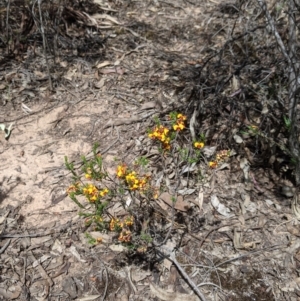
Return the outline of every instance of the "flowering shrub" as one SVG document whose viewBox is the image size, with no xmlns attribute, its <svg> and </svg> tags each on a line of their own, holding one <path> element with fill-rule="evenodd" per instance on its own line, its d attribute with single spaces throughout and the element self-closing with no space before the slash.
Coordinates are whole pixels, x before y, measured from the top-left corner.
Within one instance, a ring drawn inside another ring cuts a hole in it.
<svg viewBox="0 0 300 301">
<path fill-rule="evenodd" d="M 186 116 L 180 113 L 172 113 L 171 112 L 170 117 L 173 122 L 173 130 L 176 131 L 182 131 L 185 127 L 185 122 L 187 118 Z"/>
<path fill-rule="evenodd" d="M 67 156 L 65 159 L 65 164 L 67 168 L 73 175 L 73 183 L 66 189 L 69 196 L 80 208 L 85 209 L 86 205 L 78 198 L 81 196 L 94 208 L 91 213 L 85 213 L 81 212 L 80 215 L 86 217 L 85 222 L 86 226 L 94 225 L 94 230 L 105 230 L 119 233 L 118 241 L 127 244 L 132 244 L 134 236 L 132 232 L 132 228 L 134 224 L 134 218 L 131 214 L 121 220 L 111 216 L 106 212 L 106 208 L 113 198 L 120 194 L 120 188 L 124 189 L 130 192 L 138 193 L 144 193 L 150 186 L 150 176 L 142 176 L 136 171 L 131 169 L 125 164 L 118 165 L 116 169 L 116 181 L 112 180 L 104 171 L 102 163 L 102 157 L 96 153 L 96 145 L 93 150 L 94 158 L 89 160 L 82 156 L 84 178 L 77 174 L 72 163 L 68 162 Z M 88 237 L 89 241 L 95 243 L 100 243 L 101 239 L 94 240 Z M 146 163 L 145 159 L 141 159 L 141 162 Z"/>
<path fill-rule="evenodd" d="M 169 129 L 160 125 L 158 126 L 157 126 L 148 134 L 149 138 L 160 141 L 164 150 L 169 150 L 171 146 L 170 145 L 171 138 L 169 132 L 170 132 Z"/>
<path fill-rule="evenodd" d="M 125 185 L 132 191 L 136 190 L 140 190 L 142 191 L 148 188 L 147 184 L 148 184 L 149 177 L 145 176 L 142 177 L 138 176 L 136 172 L 134 171 L 129 170 L 125 164 L 124 164 L 117 166 L 117 170 L 116 173 L 118 178 L 124 181 Z"/>
<path fill-rule="evenodd" d="M 149 132 L 148 137 L 154 140 L 156 140 L 160 142 L 163 150 L 168 150 L 172 149 L 170 143 L 173 138 L 175 133 L 181 131 L 185 129 L 185 122 L 187 118 L 186 116 L 180 113 L 172 112 L 168 117 L 171 121 L 172 125 L 172 129 L 166 127 L 159 124 L 153 128 L 153 130 Z"/>
<path fill-rule="evenodd" d="M 85 210 L 79 214 L 85 217 L 85 222 L 86 226 L 93 226 L 95 231 L 109 231 L 117 233 L 117 241 L 133 248 L 139 253 L 143 253 L 147 251 L 147 244 L 152 241 L 152 237 L 145 232 L 137 232 L 138 227 L 135 224 L 135 218 L 131 212 L 135 212 L 125 204 L 124 196 L 127 195 L 130 199 L 135 198 L 139 200 L 146 200 L 150 205 L 150 201 L 155 201 L 161 192 L 159 183 L 158 186 L 151 186 L 151 178 L 148 174 L 141 172 L 149 162 L 148 158 L 142 157 L 136 160 L 132 167 L 122 162 L 116 166 L 115 175 L 108 175 L 103 167 L 103 157 L 96 152 L 97 146 L 96 144 L 93 149 L 93 158 L 88 160 L 84 157 L 82 157 L 83 168 L 82 166 L 82 173 L 77 173 L 72 163 L 71 164 L 65 156 L 65 164 L 67 168 L 73 175 L 73 183 L 68 187 L 67 192 L 70 197 L 80 208 Z M 180 155 L 182 162 L 193 163 L 197 163 L 202 157 L 202 150 L 205 146 L 205 136 L 201 134 L 198 140 L 193 142 L 192 147 L 180 148 L 185 142 L 181 139 L 179 133 L 185 130 L 187 117 L 181 113 L 173 112 L 168 117 L 167 126 L 158 123 L 148 134 L 149 138 L 160 143 L 160 145 L 164 151 L 171 150 L 171 142 L 174 140 L 172 153 L 176 151 Z M 108 212 L 107 207 L 110 203 L 115 201 L 123 203 L 124 209 L 131 213 L 123 218 L 114 217 Z M 214 160 L 209 162 L 209 167 L 215 168 L 229 156 L 229 151 L 223 150 L 217 153 Z M 101 243 L 101 238 L 94 239 L 88 234 L 86 235 L 90 243 Z M 86 212 L 87 205 L 92 208 L 92 212 Z M 141 201 L 140 204 L 146 204 Z"/>
<path fill-rule="evenodd" d="M 87 185 L 83 187 L 82 192 L 90 202 L 95 202 L 109 193 L 109 190 L 106 188 L 99 190 L 95 185 L 91 184 L 87 184 Z"/>
</svg>

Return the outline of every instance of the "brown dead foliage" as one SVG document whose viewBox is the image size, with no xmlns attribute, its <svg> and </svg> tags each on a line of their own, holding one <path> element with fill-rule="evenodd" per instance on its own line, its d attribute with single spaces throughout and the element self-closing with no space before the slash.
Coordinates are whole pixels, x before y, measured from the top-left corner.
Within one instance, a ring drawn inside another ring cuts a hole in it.
<svg viewBox="0 0 300 301">
<path fill-rule="evenodd" d="M 89 38 L 88 30 L 93 31 L 93 39 L 89 40 L 92 45 L 101 44 L 96 34 L 98 23 L 88 14 L 97 12 L 99 13 L 103 12 L 100 5 L 95 4 L 93 1 L 67 1 L 53 1 L 41 2 L 41 8 L 43 24 L 43 28 L 40 22 L 39 7 L 37 3 L 33 1 L 9 1 L 6 7 L 2 2 L 0 13 L 1 46 L 6 49 L 7 55 L 20 55 L 25 52 L 32 51 L 42 45 L 42 29 L 47 37 L 47 46 L 49 52 L 55 55 L 61 49 L 78 50 L 79 52 L 83 50 L 83 42 L 87 42 Z M 95 49 L 90 49 L 95 55 Z"/>
</svg>

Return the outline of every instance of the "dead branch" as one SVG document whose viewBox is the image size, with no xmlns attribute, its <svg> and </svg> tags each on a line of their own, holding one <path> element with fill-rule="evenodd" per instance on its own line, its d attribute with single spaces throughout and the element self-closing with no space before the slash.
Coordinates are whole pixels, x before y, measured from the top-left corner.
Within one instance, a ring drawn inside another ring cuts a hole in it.
<svg viewBox="0 0 300 301">
<path fill-rule="evenodd" d="M 49 87 L 52 92 L 53 88 L 50 71 L 47 55 L 46 42 L 45 34 L 44 30 L 42 14 L 41 9 L 41 0 L 38 0 L 38 4 L 40 19 L 40 29 L 42 34 L 43 44 L 44 55 L 47 69 L 48 74 L 49 78 Z"/>
<path fill-rule="evenodd" d="M 206 301 L 206 299 L 192 279 L 191 279 L 181 266 L 179 262 L 177 260 L 175 254 L 175 250 L 172 250 L 164 246 L 160 246 L 159 249 L 160 252 L 169 259 L 173 263 L 190 286 L 201 301 Z"/>
<path fill-rule="evenodd" d="M 268 23 L 279 47 L 288 64 L 289 86 L 288 84 L 289 106 L 288 111 L 291 124 L 289 136 L 289 148 L 296 162 L 295 171 L 295 181 L 297 186 L 300 185 L 300 159 L 299 161 L 300 148 L 298 140 L 297 111 L 297 107 L 300 89 L 299 84 L 299 63 L 296 57 L 296 28 L 295 17 L 294 13 L 296 10 L 295 4 L 293 0 L 288 1 L 288 11 L 289 27 L 288 42 L 289 50 L 287 51 L 286 47 L 283 42 L 276 28 L 275 23 L 267 8 L 265 0 L 257 0 L 258 3 L 265 15 Z"/>
<path fill-rule="evenodd" d="M 9 16 L 10 4 L 10 0 L 8 0 L 7 7 L 6 22 L 6 41 L 8 44 L 9 40 L 9 24 L 8 26 L 9 22 Z M 9 52 L 9 47 L 8 49 L 8 54 Z"/>
<path fill-rule="evenodd" d="M 267 19 L 269 27 L 270 25 L 271 30 L 274 35 L 282 53 L 290 65 L 291 64 L 291 60 L 287 52 L 283 42 L 276 28 L 275 23 L 267 8 L 267 6 L 264 0 L 256 0 L 263 11 Z"/>
</svg>

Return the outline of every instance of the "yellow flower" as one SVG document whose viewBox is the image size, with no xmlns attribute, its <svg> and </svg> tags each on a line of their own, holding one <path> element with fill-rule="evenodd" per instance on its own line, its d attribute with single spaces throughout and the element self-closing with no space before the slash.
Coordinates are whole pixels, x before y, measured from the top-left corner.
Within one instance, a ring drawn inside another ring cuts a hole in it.
<svg viewBox="0 0 300 301">
<path fill-rule="evenodd" d="M 132 172 L 131 172 L 125 176 L 125 179 L 127 183 L 129 183 L 135 181 L 136 177 L 136 173 L 134 171 Z"/>
<path fill-rule="evenodd" d="M 146 186 L 147 184 L 147 178 L 145 177 L 141 179 L 140 178 L 139 185 L 139 189 L 143 190 Z"/>
<path fill-rule="evenodd" d="M 116 175 L 117 173 L 117 177 L 122 178 L 126 175 L 127 169 L 127 167 L 124 163 L 123 165 L 119 165 L 117 168 Z"/>
<path fill-rule="evenodd" d="M 94 218 L 96 222 L 102 223 L 103 222 L 103 218 L 99 216 L 95 216 Z"/>
<path fill-rule="evenodd" d="M 102 189 L 99 193 L 101 197 L 103 197 L 108 194 L 109 190 L 106 188 L 104 189 Z"/>
<path fill-rule="evenodd" d="M 116 229 L 120 227 L 120 223 L 119 219 L 112 218 L 110 222 L 109 227 L 110 231 L 113 231 L 118 230 Z"/>
<path fill-rule="evenodd" d="M 177 123 L 173 125 L 173 129 L 176 131 L 180 131 L 184 129 L 185 127 L 184 123 L 180 122 L 178 123 Z"/>
<path fill-rule="evenodd" d="M 133 225 L 134 218 L 132 217 L 134 216 L 129 216 L 125 218 L 124 223 L 127 227 L 129 227 Z"/>
<path fill-rule="evenodd" d="M 198 141 L 194 142 L 194 147 L 199 149 L 203 148 L 205 144 L 203 142 L 199 142 Z"/>
<path fill-rule="evenodd" d="M 154 128 L 152 132 L 148 134 L 148 137 L 151 138 L 157 139 L 161 141 L 165 141 L 167 138 L 169 131 L 169 129 L 165 127 L 161 126 L 158 126 Z"/>
<path fill-rule="evenodd" d="M 186 116 L 180 113 L 178 114 L 177 114 L 176 118 L 176 122 L 173 126 L 173 130 L 178 131 L 180 131 L 184 129 L 185 127 L 185 121 L 187 118 Z"/>
<path fill-rule="evenodd" d="M 87 198 L 89 201 L 94 202 L 98 199 L 99 191 L 93 184 L 88 184 L 87 186 L 83 188 L 83 193 Z"/>
<path fill-rule="evenodd" d="M 164 142 L 167 140 L 167 136 L 164 134 L 163 134 L 159 137 L 159 141 L 160 139 L 163 143 Z"/>
<path fill-rule="evenodd" d="M 91 184 L 87 185 L 87 186 L 83 188 L 83 192 L 85 195 L 89 195 L 92 191 L 92 188 L 93 186 L 94 185 Z"/>
<path fill-rule="evenodd" d="M 210 161 L 209 163 L 209 167 L 214 168 L 216 168 L 218 164 L 216 161 Z"/>
<path fill-rule="evenodd" d="M 162 127 L 163 134 L 166 135 L 169 133 L 169 129 L 164 127 Z"/>
<path fill-rule="evenodd" d="M 89 180 L 90 179 L 92 178 L 91 174 L 87 173 L 85 174 L 85 178 Z"/>
<path fill-rule="evenodd" d="M 91 173 L 92 175 L 92 170 L 89 166 L 86 170 L 85 177 L 87 179 L 91 179 L 92 177 Z"/>
<path fill-rule="evenodd" d="M 73 192 L 77 192 L 79 189 L 79 184 L 77 183 L 73 184 L 75 185 L 70 185 L 67 189 L 67 193 L 69 194 Z"/>
<path fill-rule="evenodd" d="M 131 240 L 131 231 L 127 230 L 123 231 L 122 231 L 119 236 L 118 240 L 121 242 L 130 242 Z"/>
<path fill-rule="evenodd" d="M 149 139 L 150 138 L 154 138 L 154 133 L 152 132 L 148 134 Z"/>
<path fill-rule="evenodd" d="M 125 179 L 127 184 L 130 188 L 130 190 L 133 186 L 138 184 L 138 179 L 136 177 L 136 173 L 133 171 L 126 175 Z"/>
<path fill-rule="evenodd" d="M 88 184 L 83 190 L 84 194 L 90 195 L 95 194 L 96 191 L 97 193 L 97 188 L 92 184 Z"/>
<path fill-rule="evenodd" d="M 164 150 L 165 149 L 170 149 L 170 145 L 169 144 L 171 139 L 169 135 L 169 129 L 161 125 L 160 126 L 156 126 L 151 133 L 148 134 L 148 137 L 154 139 L 158 140 L 161 142 L 162 142 Z M 184 127 L 183 123 L 180 127 Z"/>
<path fill-rule="evenodd" d="M 187 119 L 188 118 L 184 115 L 180 113 L 179 114 L 178 113 L 176 117 L 178 121 L 179 120 L 182 120 L 183 121 Z"/>
<path fill-rule="evenodd" d="M 94 196 L 90 196 L 89 199 L 92 203 L 93 202 L 97 201 L 98 197 L 97 195 L 92 195 Z"/>
<path fill-rule="evenodd" d="M 153 193 L 153 197 L 155 200 L 158 199 L 159 193 L 159 188 L 157 187 L 155 187 Z"/>
</svg>

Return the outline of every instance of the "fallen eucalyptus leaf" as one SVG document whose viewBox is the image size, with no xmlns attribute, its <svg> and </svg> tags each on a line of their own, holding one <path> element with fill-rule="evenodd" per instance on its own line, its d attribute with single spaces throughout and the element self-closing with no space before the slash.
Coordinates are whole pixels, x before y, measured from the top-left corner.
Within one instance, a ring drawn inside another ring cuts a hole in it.
<svg viewBox="0 0 300 301">
<path fill-rule="evenodd" d="M 155 109 L 157 106 L 157 102 L 153 101 L 148 101 L 150 102 L 147 102 L 141 105 L 141 107 L 139 109 L 140 112 L 143 110 Z"/>
<path fill-rule="evenodd" d="M 235 134 L 233 137 L 236 143 L 241 144 L 243 141 L 242 137 L 238 136 L 240 135 Z"/>
<path fill-rule="evenodd" d="M 101 242 L 104 243 L 110 243 L 112 241 L 112 237 L 110 235 L 103 233 L 102 233 L 98 231 L 91 231 L 93 232 L 89 232 L 89 234 L 92 238 L 97 239 L 95 240 L 101 239 Z"/>
<path fill-rule="evenodd" d="M 274 202 L 272 200 L 268 199 L 265 200 L 265 201 L 268 206 L 270 206 L 274 205 Z"/>
<path fill-rule="evenodd" d="M 185 188 L 181 190 L 178 190 L 178 193 L 181 195 L 189 195 L 195 192 L 195 189 L 193 189 L 189 188 L 191 189 Z"/>
<path fill-rule="evenodd" d="M 131 277 L 133 282 L 136 283 L 141 281 L 147 278 L 147 277 L 151 277 L 152 273 L 149 271 L 134 269 L 135 270 L 131 270 Z"/>
<path fill-rule="evenodd" d="M 229 157 L 235 156 L 237 153 L 234 149 L 231 149 L 230 152 Z"/>
<path fill-rule="evenodd" d="M 292 211 L 294 215 L 295 215 L 298 220 L 300 219 L 300 209 L 298 201 L 298 194 L 295 194 L 293 199 L 292 202 Z"/>
<path fill-rule="evenodd" d="M 226 217 L 231 217 L 232 215 L 230 213 L 230 209 L 228 208 L 219 201 L 216 195 L 212 195 L 211 198 L 211 203 L 213 207 L 217 210 L 217 212 Z"/>
<path fill-rule="evenodd" d="M 28 106 L 23 103 L 22 104 L 21 106 L 24 112 L 29 114 L 29 113 L 33 112 L 32 111 Z"/>
<path fill-rule="evenodd" d="M 218 170 L 222 170 L 226 168 L 230 169 L 230 164 L 226 163 L 223 163 L 219 168 L 218 166 Z"/>
<path fill-rule="evenodd" d="M 235 228 L 234 229 L 234 234 L 233 241 L 235 249 L 240 249 L 242 248 L 241 237 L 241 232 L 239 231 Z"/>
<path fill-rule="evenodd" d="M 202 209 L 203 205 L 204 195 L 203 188 L 201 186 L 198 196 L 198 200 L 200 212 Z"/>
<path fill-rule="evenodd" d="M 268 105 L 266 102 L 263 106 L 263 108 L 261 112 L 261 114 L 267 114 L 269 112 Z"/>
<path fill-rule="evenodd" d="M 82 259 L 81 258 L 81 257 L 76 248 L 74 247 L 76 246 L 71 246 L 69 249 L 70 251 L 74 256 L 75 257 L 79 260 L 77 261 L 86 262 L 86 260 Z"/>
<path fill-rule="evenodd" d="M 96 69 L 97 67 L 98 69 L 112 65 L 113 64 L 109 61 L 104 61 L 96 65 Z"/>
<path fill-rule="evenodd" d="M 95 88 L 100 89 L 104 86 L 105 82 L 105 78 L 101 78 L 101 80 L 97 82 L 94 83 Z"/>
<path fill-rule="evenodd" d="M 115 18 L 107 14 L 102 14 L 96 13 L 98 14 L 93 14 L 93 18 L 97 19 L 95 20 L 100 19 L 105 19 L 115 24 L 120 25 L 121 23 Z"/>
<path fill-rule="evenodd" d="M 166 244 L 163 246 L 167 248 L 167 249 L 174 250 L 176 246 L 176 242 L 173 240 L 168 240 Z M 172 264 L 173 264 L 171 260 L 167 257 L 163 260 L 163 264 L 166 269 L 170 271 Z"/>
<path fill-rule="evenodd" d="M 288 186 L 284 185 L 280 188 L 280 193 L 284 196 L 288 198 L 290 198 L 294 196 L 294 191 L 293 187 Z"/>
<path fill-rule="evenodd" d="M 128 197 L 126 199 L 126 206 L 129 207 L 132 202 L 132 198 L 129 194 Z"/>
<path fill-rule="evenodd" d="M 202 152 L 205 156 L 206 157 L 208 158 L 213 156 L 214 155 L 216 151 L 216 147 L 215 146 L 213 147 L 205 146 L 202 150 Z"/>
<path fill-rule="evenodd" d="M 32 263 L 32 267 L 34 268 L 38 266 L 40 264 L 44 262 L 50 258 L 52 257 L 49 255 L 43 255 L 42 257 L 37 260 L 36 260 Z"/>
<path fill-rule="evenodd" d="M 109 247 L 112 251 L 120 253 L 126 250 L 127 249 L 126 247 L 121 245 L 122 244 L 112 244 L 114 245 L 110 245 Z"/>
<path fill-rule="evenodd" d="M 168 176 L 169 179 L 173 179 L 175 176 L 175 172 L 173 172 L 175 171 L 171 172 Z"/>
<path fill-rule="evenodd" d="M 181 211 L 186 211 L 188 210 L 190 206 L 188 205 L 190 204 L 185 201 L 184 201 L 182 196 L 180 194 L 175 200 L 174 196 L 173 196 L 167 192 L 163 192 L 159 197 L 159 199 L 163 201 L 171 207 L 172 207 L 172 203 L 174 202 L 174 208 Z"/>
<path fill-rule="evenodd" d="M 164 176 L 163 172 L 158 172 L 160 173 L 156 174 L 156 180 L 155 187 L 160 187 L 160 185 L 163 179 L 163 175 Z"/>
<path fill-rule="evenodd" d="M 5 134 L 5 139 L 8 139 L 11 133 L 11 129 L 13 124 L 12 122 L 7 129 L 5 125 L 6 124 L 0 124 L 0 130 L 2 130 Z"/>
<path fill-rule="evenodd" d="M 196 162 L 195 162 L 190 165 L 184 165 L 180 173 L 181 174 L 188 173 L 186 172 L 191 172 L 196 170 Z"/>
<path fill-rule="evenodd" d="M 299 227 L 292 225 L 291 226 L 288 222 L 286 225 L 287 230 L 293 235 L 300 237 L 300 229 L 297 228 Z"/>
<path fill-rule="evenodd" d="M 241 158 L 240 161 L 240 167 L 243 171 L 245 180 L 246 181 L 248 182 L 249 180 L 249 176 L 250 164 L 246 158 Z"/>
<path fill-rule="evenodd" d="M 243 201 L 243 205 L 245 209 L 245 210 L 249 211 L 253 213 L 256 212 L 257 208 L 256 204 L 253 202 L 251 202 L 250 197 L 248 194 L 244 193 L 241 194 L 241 198 L 242 198 L 244 202 Z"/>
</svg>

